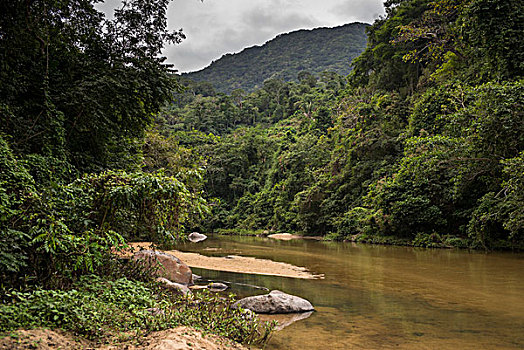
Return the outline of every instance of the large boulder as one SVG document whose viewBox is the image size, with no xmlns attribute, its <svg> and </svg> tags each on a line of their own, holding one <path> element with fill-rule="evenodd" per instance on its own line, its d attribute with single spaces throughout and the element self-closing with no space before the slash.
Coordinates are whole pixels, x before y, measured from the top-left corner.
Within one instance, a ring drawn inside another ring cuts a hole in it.
<svg viewBox="0 0 524 350">
<path fill-rule="evenodd" d="M 295 296 L 287 294 L 277 290 L 273 290 L 269 294 L 247 297 L 236 302 L 233 306 L 251 310 L 257 313 L 270 314 L 276 314 L 295 313 L 311 311 L 315 310 L 310 302 L 305 299 Z"/>
<path fill-rule="evenodd" d="M 133 260 L 142 262 L 148 269 L 150 269 L 152 274 L 157 277 L 163 277 L 172 282 L 188 285 L 188 284 L 192 284 L 192 272 L 190 268 L 178 258 L 170 254 L 162 252 L 150 250 L 142 250 L 135 253 L 133 257 Z"/>
<path fill-rule="evenodd" d="M 194 242 L 192 243 L 197 243 L 203 241 L 207 239 L 207 236 L 203 234 L 201 234 L 197 232 L 192 232 L 188 237 L 189 241 Z"/>
</svg>

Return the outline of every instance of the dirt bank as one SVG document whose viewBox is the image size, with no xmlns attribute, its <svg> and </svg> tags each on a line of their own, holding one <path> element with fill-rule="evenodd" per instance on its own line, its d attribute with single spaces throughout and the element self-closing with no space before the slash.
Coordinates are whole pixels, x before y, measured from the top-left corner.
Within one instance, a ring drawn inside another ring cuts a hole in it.
<svg viewBox="0 0 524 350">
<path fill-rule="evenodd" d="M 255 274 L 279 276 L 284 277 L 307 279 L 321 279 L 324 275 L 315 275 L 311 273 L 305 268 L 281 262 L 276 262 L 271 260 L 231 255 L 224 257 L 209 257 L 194 253 L 175 251 L 168 251 L 183 261 L 191 267 L 203 268 L 208 269 L 222 271 Z"/>
<path fill-rule="evenodd" d="M 32 330 L 21 330 L 12 332 L 0 339 L 0 350 L 15 350 L 36 349 L 47 350 L 70 349 L 116 350 L 119 349 L 136 350 L 140 349 L 149 350 L 184 350 L 188 349 L 217 350 L 235 349 L 240 350 L 248 349 L 239 344 L 233 342 L 226 338 L 213 335 L 204 335 L 200 332 L 187 327 L 179 327 L 171 329 L 152 333 L 145 337 L 138 339 L 138 344 L 136 341 L 116 344 L 112 345 L 98 345 L 83 339 L 76 338 L 72 335 L 59 330 L 38 329 Z"/>
</svg>

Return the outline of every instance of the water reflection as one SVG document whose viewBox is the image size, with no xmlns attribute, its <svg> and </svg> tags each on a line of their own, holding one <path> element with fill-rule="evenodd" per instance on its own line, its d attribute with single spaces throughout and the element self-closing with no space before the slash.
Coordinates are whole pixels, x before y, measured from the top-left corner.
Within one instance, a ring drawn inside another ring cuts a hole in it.
<svg viewBox="0 0 524 350">
<path fill-rule="evenodd" d="M 275 331 L 280 331 L 296 322 L 309 318 L 315 311 L 308 311 L 310 312 L 297 313 L 287 314 L 259 315 L 260 321 L 277 321 L 278 323 L 276 327 L 275 326 Z"/>
</svg>

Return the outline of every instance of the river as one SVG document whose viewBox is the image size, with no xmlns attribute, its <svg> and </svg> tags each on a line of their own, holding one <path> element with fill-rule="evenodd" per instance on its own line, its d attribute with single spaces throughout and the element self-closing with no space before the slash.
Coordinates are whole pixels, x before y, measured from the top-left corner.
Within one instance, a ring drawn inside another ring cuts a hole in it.
<svg viewBox="0 0 524 350">
<path fill-rule="evenodd" d="M 524 349 L 524 254 L 471 252 L 458 250 L 424 249 L 301 240 L 281 241 L 265 238 L 230 236 L 218 236 L 197 244 L 185 244 L 178 249 L 214 256 L 238 255 L 269 259 L 305 267 L 316 274 L 325 274 L 325 279 L 309 280 L 193 269 L 207 279 L 233 282 L 232 291 L 241 295 L 258 293 L 242 284 L 262 286 L 270 290 L 276 289 L 311 300 L 317 310 L 308 318 L 295 323 L 274 334 L 266 349 L 341 349 Z"/>
</svg>

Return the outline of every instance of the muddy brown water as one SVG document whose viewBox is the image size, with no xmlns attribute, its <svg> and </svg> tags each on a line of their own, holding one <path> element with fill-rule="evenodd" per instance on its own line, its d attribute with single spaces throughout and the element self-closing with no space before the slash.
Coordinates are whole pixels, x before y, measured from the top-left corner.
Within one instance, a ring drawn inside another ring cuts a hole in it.
<svg viewBox="0 0 524 350">
<path fill-rule="evenodd" d="M 270 259 L 305 267 L 316 274 L 325 274 L 325 279 L 309 280 L 194 269 L 194 272 L 210 280 L 233 282 L 231 290 L 241 296 L 265 293 L 262 289 L 248 287 L 254 285 L 271 290 L 276 289 L 311 300 L 317 311 L 308 318 L 297 322 L 275 333 L 266 349 L 383 349 L 524 349 L 524 254 L 471 252 L 455 250 L 425 249 L 325 242 L 306 240 L 281 241 L 264 238 L 217 236 L 196 244 L 187 244 L 177 247 L 181 250 L 216 256 L 239 255 Z"/>
</svg>

